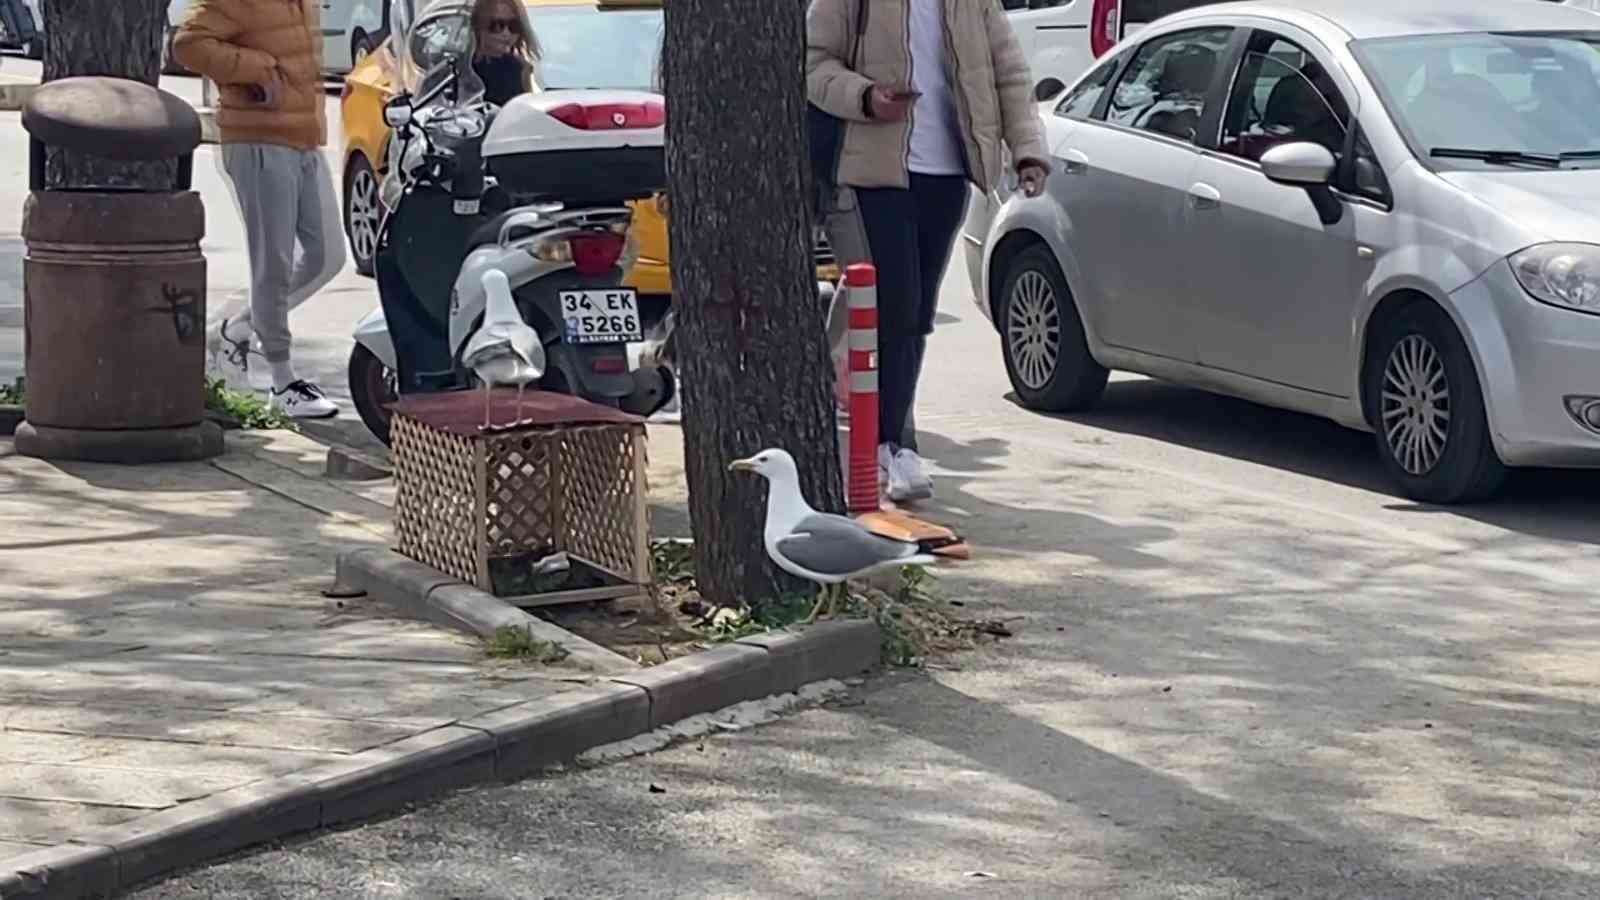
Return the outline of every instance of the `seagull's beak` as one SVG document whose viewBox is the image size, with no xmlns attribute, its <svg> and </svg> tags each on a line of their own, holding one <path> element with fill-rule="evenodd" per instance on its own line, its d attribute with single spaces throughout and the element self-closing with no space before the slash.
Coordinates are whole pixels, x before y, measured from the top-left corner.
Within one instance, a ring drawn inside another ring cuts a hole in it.
<svg viewBox="0 0 1600 900">
<path fill-rule="evenodd" d="M 754 461 L 750 459 L 734 460 L 729 466 L 729 471 L 738 472 L 752 472 L 756 471 L 756 465 Z"/>
</svg>

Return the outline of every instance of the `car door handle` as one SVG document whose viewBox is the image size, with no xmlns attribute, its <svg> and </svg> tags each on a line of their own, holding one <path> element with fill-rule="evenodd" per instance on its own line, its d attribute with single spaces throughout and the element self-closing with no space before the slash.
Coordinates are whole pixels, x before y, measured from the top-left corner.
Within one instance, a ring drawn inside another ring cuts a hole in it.
<svg viewBox="0 0 1600 900">
<path fill-rule="evenodd" d="M 1203 183 L 1195 183 L 1188 190 L 1191 206 L 1197 210 L 1216 209 L 1221 206 L 1222 197 L 1219 191 L 1211 185 Z"/>
<path fill-rule="evenodd" d="M 1089 158 L 1081 151 L 1073 149 L 1067 149 L 1061 156 L 1064 171 L 1068 174 L 1083 175 L 1089 172 Z"/>
</svg>

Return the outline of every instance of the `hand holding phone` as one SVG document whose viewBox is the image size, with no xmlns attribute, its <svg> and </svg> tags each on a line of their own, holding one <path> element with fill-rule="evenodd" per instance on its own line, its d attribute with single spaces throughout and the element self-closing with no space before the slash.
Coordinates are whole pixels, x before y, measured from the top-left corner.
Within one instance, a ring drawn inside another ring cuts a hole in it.
<svg viewBox="0 0 1600 900">
<path fill-rule="evenodd" d="M 904 89 L 890 88 L 879 85 L 871 89 L 871 106 L 873 118 L 888 122 L 904 120 L 907 116 L 911 100 Z"/>
</svg>

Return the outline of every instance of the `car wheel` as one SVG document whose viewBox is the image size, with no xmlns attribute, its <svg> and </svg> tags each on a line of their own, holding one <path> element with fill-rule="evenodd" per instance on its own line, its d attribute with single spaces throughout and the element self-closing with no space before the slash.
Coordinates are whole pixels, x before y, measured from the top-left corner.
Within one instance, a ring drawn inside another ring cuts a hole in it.
<svg viewBox="0 0 1600 900">
<path fill-rule="evenodd" d="M 372 38 L 363 31 L 358 29 L 353 33 L 351 48 L 351 66 L 352 70 L 361 64 L 365 59 L 372 52 L 376 45 Z"/>
<path fill-rule="evenodd" d="M 344 223 L 355 267 L 359 275 L 372 276 L 382 213 L 379 181 L 376 174 L 364 156 L 356 154 L 351 159 L 346 169 L 344 191 Z"/>
<path fill-rule="evenodd" d="M 1091 356 L 1082 324 L 1068 286 L 1050 250 L 1040 245 L 1027 249 L 1012 260 L 1000 293 L 996 319 L 1002 339 L 1003 358 L 1012 387 L 1025 407 L 1048 412 L 1073 412 L 1090 408 L 1104 392 L 1109 372 Z"/>
<path fill-rule="evenodd" d="M 380 360 L 365 346 L 357 344 L 352 351 L 348 366 L 348 383 L 353 403 L 362 421 L 372 434 L 385 445 L 389 445 L 392 414 L 388 406 L 398 400 L 397 374 Z"/>
<path fill-rule="evenodd" d="M 1472 502 L 1490 497 L 1504 481 L 1507 471 L 1494 449 L 1480 384 L 1467 346 L 1449 316 L 1436 306 L 1419 302 L 1383 326 L 1366 363 L 1365 392 L 1381 458 L 1406 495 L 1421 502 L 1448 504 Z"/>
</svg>

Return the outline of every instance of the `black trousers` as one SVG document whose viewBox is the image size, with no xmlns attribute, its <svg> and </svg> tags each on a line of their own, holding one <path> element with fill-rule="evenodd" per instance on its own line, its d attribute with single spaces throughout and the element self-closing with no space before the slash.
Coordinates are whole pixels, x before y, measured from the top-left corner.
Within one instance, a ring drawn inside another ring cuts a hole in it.
<svg viewBox="0 0 1600 900">
<path fill-rule="evenodd" d="M 879 364 L 879 441 L 916 449 L 916 436 L 906 425 L 913 406 L 928 336 L 933 329 L 941 283 L 968 200 L 968 180 L 963 176 L 939 176 L 910 173 L 909 189 L 856 189 L 859 211 L 878 278 Z"/>
<path fill-rule="evenodd" d="M 397 260 L 397 249 L 384 245 L 375 256 L 375 274 L 381 303 L 398 362 L 398 391 L 403 395 L 449 390 L 456 386 L 448 337 L 447 309 L 432 308 L 412 290 Z"/>
</svg>

